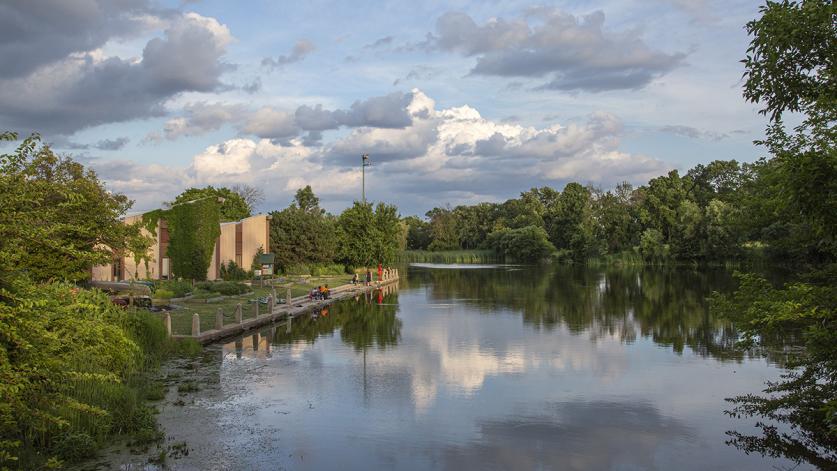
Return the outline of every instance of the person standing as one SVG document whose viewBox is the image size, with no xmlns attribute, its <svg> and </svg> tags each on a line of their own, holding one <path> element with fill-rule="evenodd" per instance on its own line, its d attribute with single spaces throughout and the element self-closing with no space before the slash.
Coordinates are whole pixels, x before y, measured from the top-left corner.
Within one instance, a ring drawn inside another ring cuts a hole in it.
<svg viewBox="0 0 837 471">
<path fill-rule="evenodd" d="M 383 264 L 379 263 L 377 268 L 378 276 L 378 281 L 382 281 L 383 270 L 382 265 Z"/>
<path fill-rule="evenodd" d="M 369 286 L 371 285 L 372 280 L 372 276 L 371 269 L 370 271 L 367 267 L 366 278 L 366 285 Z"/>
</svg>

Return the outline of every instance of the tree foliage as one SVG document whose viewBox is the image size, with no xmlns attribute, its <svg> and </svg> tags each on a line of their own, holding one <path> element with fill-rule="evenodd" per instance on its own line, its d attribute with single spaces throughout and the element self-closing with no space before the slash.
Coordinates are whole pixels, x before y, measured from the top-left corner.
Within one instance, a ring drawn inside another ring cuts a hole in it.
<svg viewBox="0 0 837 471">
<path fill-rule="evenodd" d="M 139 430 L 157 436 L 156 427 L 150 409 L 143 404 L 142 375 L 166 349 L 167 335 L 161 322 L 149 313 L 130 313 L 112 304 L 106 294 L 51 280 L 80 281 L 89 277 L 91 266 L 110 262 L 113 251 L 138 250 L 148 241 L 140 237 L 140 225 L 126 225 L 119 219 L 131 205 L 125 196 L 107 192 L 94 173 L 68 158 L 57 156 L 35 136 L 29 137 L 12 154 L 0 155 L 0 469 L 36 469 L 60 467 L 64 462 L 90 457 L 112 436 Z M 16 140 L 14 133 L 4 133 L 2 140 Z"/>
<path fill-rule="evenodd" d="M 736 416 L 760 416 L 761 436 L 731 432 L 731 444 L 744 450 L 803 461 L 825 469 L 837 468 L 837 287 L 835 234 L 837 230 L 837 100 L 837 10 L 830 0 L 810 0 L 799 3 L 786 1 L 769 2 L 761 8 L 761 17 L 747 24 L 747 30 L 753 37 L 744 63 L 746 68 L 744 96 L 750 101 L 764 105 L 762 112 L 771 119 L 763 143 L 773 157 L 759 162 L 755 196 L 744 200 L 753 205 L 755 219 L 765 225 L 762 234 L 782 247 L 786 253 L 801 255 L 813 263 L 831 264 L 801 276 L 799 280 L 777 289 L 757 275 L 741 275 L 738 291 L 731 296 L 714 296 L 713 306 L 718 312 L 737 320 L 745 327 L 746 345 L 769 345 L 777 340 L 799 336 L 804 344 L 804 351 L 793 357 L 788 371 L 781 380 L 769 383 L 763 395 L 750 395 L 731 398 L 734 407 L 729 413 Z M 789 131 L 781 121 L 786 110 L 803 115 L 803 123 Z M 787 423 L 789 432 L 776 424 Z"/>
<path fill-rule="evenodd" d="M 338 253 L 338 260 L 348 266 L 359 267 L 366 267 L 380 263 L 387 264 L 393 263 L 399 247 L 401 236 L 401 230 L 400 217 L 395 206 L 379 203 L 373 210 L 372 203 L 362 203 L 356 201 L 352 206 L 341 213 L 337 221 Z"/>
<path fill-rule="evenodd" d="M 270 251 L 276 255 L 276 265 L 283 270 L 295 265 L 306 264 L 321 264 L 333 262 L 337 248 L 337 238 L 334 218 L 319 207 L 319 201 L 309 186 L 305 188 L 298 190 L 294 201 L 284 210 L 271 213 L 270 230 Z"/>
<path fill-rule="evenodd" d="M 546 232 L 543 228 L 534 225 L 515 229 L 504 228 L 493 232 L 487 238 L 486 245 L 511 260 L 522 262 L 536 262 L 545 258 L 555 251 L 555 247 L 549 242 Z"/>
<path fill-rule="evenodd" d="M 33 135 L 22 141 L 13 153 L 0 155 L 0 288 L 11 278 L 23 274 L 33 280 L 42 281 L 51 279 L 73 281 L 87 279 L 93 265 L 110 263 L 113 251 L 125 250 L 128 236 L 139 234 L 139 228 L 123 225 L 119 219 L 132 204 L 127 197 L 109 192 L 102 186 L 94 172 L 69 158 L 56 155 L 49 147 L 41 144 L 39 136 Z M 13 133 L 2 133 L 0 141 L 15 141 L 18 137 Z"/>
</svg>

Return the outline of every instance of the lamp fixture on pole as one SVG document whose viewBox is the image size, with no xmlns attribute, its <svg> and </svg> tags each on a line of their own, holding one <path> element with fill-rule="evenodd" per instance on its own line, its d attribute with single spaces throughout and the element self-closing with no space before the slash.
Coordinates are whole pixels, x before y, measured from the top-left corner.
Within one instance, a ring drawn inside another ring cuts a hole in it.
<svg viewBox="0 0 837 471">
<path fill-rule="evenodd" d="M 362 154 L 362 200 L 364 205 L 366 204 L 365 189 L 365 168 L 371 165 L 368 154 Z"/>
</svg>

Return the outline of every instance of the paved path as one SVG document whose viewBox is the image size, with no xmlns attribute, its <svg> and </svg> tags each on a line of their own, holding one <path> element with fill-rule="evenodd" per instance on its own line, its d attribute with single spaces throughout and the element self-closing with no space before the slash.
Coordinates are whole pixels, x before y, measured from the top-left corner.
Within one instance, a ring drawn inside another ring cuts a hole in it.
<svg viewBox="0 0 837 471">
<path fill-rule="evenodd" d="M 172 335 L 176 339 L 185 339 L 192 338 L 205 345 L 230 337 L 240 335 L 287 317 L 292 317 L 300 313 L 309 312 L 312 308 L 329 304 L 390 285 L 397 283 L 400 279 L 396 273 L 381 281 L 373 282 L 370 286 L 346 284 L 332 289 L 329 299 L 323 300 L 309 300 L 308 296 L 292 297 L 289 303 L 273 305 L 272 312 L 259 313 L 258 317 L 246 319 L 241 321 L 223 325 L 220 329 L 215 329 L 202 332 L 195 332 L 196 326 L 193 321 L 193 335 Z M 196 323 L 199 325 L 199 318 Z M 165 322 L 170 323 L 170 319 Z"/>
</svg>

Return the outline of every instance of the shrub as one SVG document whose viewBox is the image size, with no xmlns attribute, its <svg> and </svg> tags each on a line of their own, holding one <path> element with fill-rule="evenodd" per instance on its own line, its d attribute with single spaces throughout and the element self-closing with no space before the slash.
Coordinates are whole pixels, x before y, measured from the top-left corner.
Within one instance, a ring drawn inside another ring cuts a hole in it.
<svg viewBox="0 0 837 471">
<path fill-rule="evenodd" d="M 214 290 L 215 291 L 223 295 L 233 295 L 242 294 L 250 291 L 250 288 L 246 285 L 242 283 L 234 282 L 223 282 L 219 283 L 216 283 Z"/>
<path fill-rule="evenodd" d="M 193 290 L 191 282 L 182 280 L 161 280 L 154 283 L 157 290 L 161 288 L 173 292 L 174 296 L 178 298 L 188 295 Z"/>
<path fill-rule="evenodd" d="M 222 295 L 236 295 L 246 293 L 250 291 L 250 289 L 246 284 L 237 282 L 227 281 L 223 281 L 219 282 L 202 282 L 195 285 L 198 289 L 213 293 L 218 293 Z"/>
<path fill-rule="evenodd" d="M 155 298 L 162 299 L 170 299 L 175 297 L 175 293 L 171 291 L 166 289 L 159 289 L 154 293 Z"/>
<path fill-rule="evenodd" d="M 113 305 L 106 295 L 96 290 L 81 290 L 62 284 L 35 285 L 27 282 L 17 282 L 13 294 L 0 302 L 0 418 L 0 468 L 40 469 L 46 461 L 75 460 L 86 458 L 114 435 L 142 430 L 154 426 L 154 417 L 142 399 L 146 373 L 165 352 L 168 340 L 162 322 L 148 311 L 131 312 Z"/>
<path fill-rule="evenodd" d="M 222 279 L 226 281 L 238 281 L 245 280 L 251 277 L 251 274 L 240 267 L 233 261 L 230 261 L 226 264 L 221 264 L 219 271 L 219 274 Z"/>
</svg>

